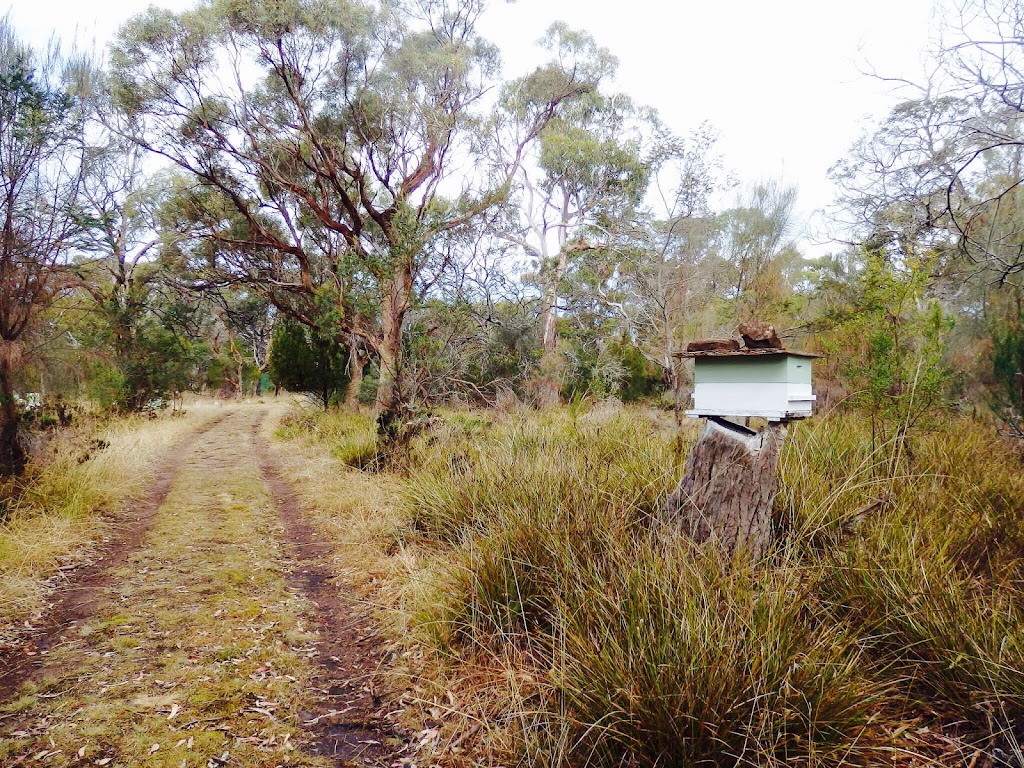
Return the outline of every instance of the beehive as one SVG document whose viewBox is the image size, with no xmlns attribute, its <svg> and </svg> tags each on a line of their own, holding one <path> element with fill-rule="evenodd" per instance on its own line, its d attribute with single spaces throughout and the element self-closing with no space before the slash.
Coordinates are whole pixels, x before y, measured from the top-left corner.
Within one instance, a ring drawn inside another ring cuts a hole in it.
<svg viewBox="0 0 1024 768">
<path fill-rule="evenodd" d="M 780 349 L 744 349 L 724 351 L 702 351 L 681 353 L 683 357 L 692 357 L 695 362 L 695 383 L 692 409 L 685 412 L 692 417 L 759 417 L 774 421 L 806 418 L 812 415 L 812 408 L 815 397 L 812 391 L 812 360 L 819 355 Z"/>
</svg>

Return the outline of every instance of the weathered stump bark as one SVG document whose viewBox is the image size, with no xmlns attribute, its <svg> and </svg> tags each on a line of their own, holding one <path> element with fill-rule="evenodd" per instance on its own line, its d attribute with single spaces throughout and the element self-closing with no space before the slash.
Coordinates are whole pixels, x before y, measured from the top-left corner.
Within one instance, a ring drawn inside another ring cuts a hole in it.
<svg viewBox="0 0 1024 768">
<path fill-rule="evenodd" d="M 709 419 L 701 437 L 691 452 L 685 475 L 668 501 L 668 515 L 697 543 L 714 540 L 730 555 L 741 549 L 754 559 L 762 556 L 772 542 L 773 534 L 772 504 L 777 490 L 776 466 L 786 434 L 785 423 L 772 423 L 760 433 Z"/>
</svg>

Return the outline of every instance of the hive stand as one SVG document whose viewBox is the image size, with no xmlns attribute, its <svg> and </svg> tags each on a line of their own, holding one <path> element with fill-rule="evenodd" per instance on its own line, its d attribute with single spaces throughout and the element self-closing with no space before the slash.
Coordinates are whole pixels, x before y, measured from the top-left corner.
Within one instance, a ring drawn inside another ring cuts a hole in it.
<svg viewBox="0 0 1024 768">
<path fill-rule="evenodd" d="M 691 452 L 684 476 L 666 504 L 668 515 L 694 542 L 715 541 L 730 557 L 740 551 L 752 558 L 760 558 L 772 543 L 775 532 L 772 508 L 778 485 L 776 469 L 790 421 L 810 417 L 814 396 L 811 391 L 811 360 L 819 355 L 776 349 L 741 349 L 734 340 L 708 340 L 694 344 L 678 356 L 695 358 L 695 381 L 694 408 L 686 412 L 689 416 L 706 418 L 705 428 Z M 769 423 L 758 432 L 726 418 L 762 417 Z"/>
</svg>

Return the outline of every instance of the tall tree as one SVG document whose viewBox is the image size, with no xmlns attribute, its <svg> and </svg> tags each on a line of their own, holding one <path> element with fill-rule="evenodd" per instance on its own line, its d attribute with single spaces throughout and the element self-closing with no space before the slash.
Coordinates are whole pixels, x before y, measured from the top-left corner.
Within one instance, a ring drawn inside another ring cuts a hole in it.
<svg viewBox="0 0 1024 768">
<path fill-rule="evenodd" d="M 796 188 L 771 181 L 754 184 L 740 194 L 737 206 L 722 213 L 720 217 L 719 252 L 722 268 L 717 279 L 719 291 L 733 302 L 734 311 L 729 319 L 733 322 L 758 321 L 777 321 L 792 288 L 793 274 L 800 264 L 800 255 L 794 243 L 794 209 L 797 193 Z"/>
<path fill-rule="evenodd" d="M 573 68 L 593 87 L 567 102 L 561 112 L 542 129 L 539 142 L 528 145 L 529 154 L 524 163 L 521 152 L 505 152 L 501 161 L 511 169 L 512 191 L 505 217 L 496 228 L 496 234 L 519 245 L 532 266 L 533 276 L 541 294 L 540 335 L 543 353 L 539 399 L 550 402 L 558 397 L 559 375 L 557 359 L 560 298 L 564 296 L 568 274 L 578 260 L 606 248 L 615 234 L 623 229 L 644 196 L 650 171 L 643 154 L 643 142 L 657 122 L 652 112 L 636 106 L 626 95 L 601 93 L 600 85 L 614 75 L 618 62 L 589 35 L 556 22 L 541 42 L 554 54 L 553 72 Z M 512 121 L 520 120 L 532 127 L 531 112 L 522 107 L 535 101 L 534 90 L 546 83 L 535 74 L 509 85 L 504 97 L 504 106 Z"/>
<path fill-rule="evenodd" d="M 119 375 L 120 385 L 114 399 L 117 406 L 135 410 L 161 393 L 152 389 L 152 365 L 141 359 L 152 340 L 143 338 L 153 325 L 153 308 L 165 278 L 156 262 L 161 241 L 159 213 L 166 196 L 166 181 L 146 172 L 146 151 L 108 126 L 118 117 L 109 103 L 105 80 L 99 70 L 84 68 L 78 72 L 78 92 L 88 108 L 90 144 L 80 188 L 77 214 L 81 228 L 74 241 L 76 247 L 72 265 L 75 285 L 88 299 L 97 318 L 97 345 Z"/>
<path fill-rule="evenodd" d="M 727 188 L 733 183 L 721 171 L 720 160 L 714 153 L 715 133 L 705 124 L 684 140 L 673 136 L 662 136 L 652 157 L 652 180 L 649 205 L 631 236 L 631 247 L 620 248 L 615 276 L 618 298 L 609 298 L 624 319 L 629 336 L 641 354 L 661 370 L 665 384 L 679 399 L 684 381 L 681 362 L 676 356 L 690 339 L 712 331 L 706 311 L 712 297 L 712 256 L 719 231 L 718 222 L 712 212 L 710 200 L 712 194 Z"/>
<path fill-rule="evenodd" d="M 20 341 L 39 311 L 49 305 L 66 285 L 66 266 L 72 247 L 72 237 L 79 229 L 76 211 L 83 165 L 82 112 L 68 85 L 68 68 L 55 43 L 43 52 L 34 49 L 18 40 L 7 18 L 0 19 L 0 425 L 0 474 L 11 475 L 22 472 L 26 457 L 18 436 L 19 422 L 14 396 L 15 379 L 21 360 Z"/>
<path fill-rule="evenodd" d="M 319 286 L 332 282 L 336 291 L 336 335 L 372 351 L 381 364 L 377 404 L 388 421 L 401 404 L 402 326 L 413 302 L 414 286 L 435 240 L 494 204 L 504 189 L 489 176 L 466 172 L 461 159 L 472 157 L 486 108 L 486 96 L 498 81 L 498 52 L 475 31 L 483 5 L 479 0 L 422 0 L 401 4 L 330 0 L 237 0 L 205 4 L 182 14 L 151 10 L 126 25 L 112 57 L 122 105 L 145 125 L 145 146 L 176 163 L 198 181 L 190 200 L 197 236 L 216 241 L 207 265 L 232 280 L 256 286 L 283 311 L 295 313 L 296 297 L 308 308 Z M 534 123 L 521 140 L 531 141 L 565 97 L 580 87 L 570 72 L 549 86 L 531 110 Z M 379 315 L 371 327 L 351 312 L 350 289 L 371 285 Z"/>
</svg>

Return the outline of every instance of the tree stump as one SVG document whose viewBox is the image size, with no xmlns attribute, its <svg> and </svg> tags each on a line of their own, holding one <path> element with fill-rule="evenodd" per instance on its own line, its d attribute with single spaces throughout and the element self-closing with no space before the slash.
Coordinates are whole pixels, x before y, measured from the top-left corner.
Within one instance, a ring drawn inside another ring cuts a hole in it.
<svg viewBox="0 0 1024 768">
<path fill-rule="evenodd" d="M 670 520 L 676 521 L 683 531 L 697 543 L 713 540 L 730 556 L 740 549 L 753 558 L 760 558 L 772 543 L 773 535 L 772 504 L 777 491 L 776 465 L 786 436 L 786 423 L 772 423 L 759 433 L 718 419 L 709 419 L 703 433 L 691 452 L 684 477 L 668 500 L 667 510 Z"/>
</svg>

